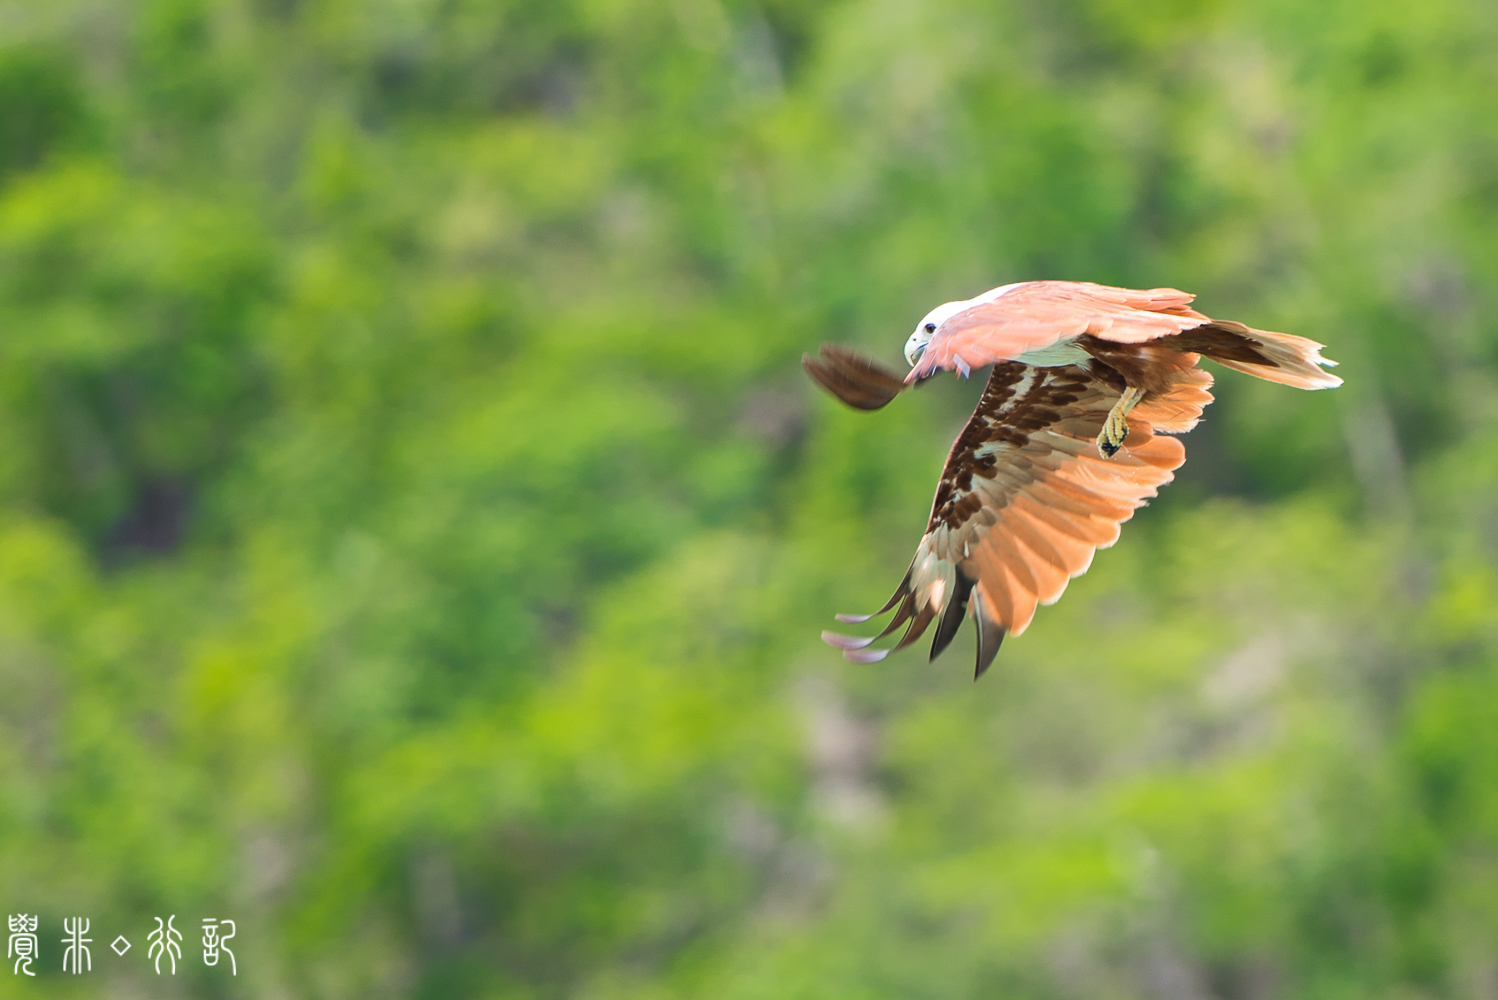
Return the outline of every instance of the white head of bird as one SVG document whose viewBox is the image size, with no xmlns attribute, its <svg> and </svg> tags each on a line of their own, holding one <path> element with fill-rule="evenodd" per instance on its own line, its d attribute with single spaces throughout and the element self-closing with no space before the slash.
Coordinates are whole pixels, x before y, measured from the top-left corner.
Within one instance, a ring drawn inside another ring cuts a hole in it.
<svg viewBox="0 0 1498 1000">
<path fill-rule="evenodd" d="M 936 331 L 942 320 L 932 318 L 938 310 L 934 310 L 931 314 L 924 318 L 908 339 L 904 349 L 904 357 L 913 369 Z"/>
<path fill-rule="evenodd" d="M 904 351 L 907 362 L 914 368 L 921 355 L 943 323 L 950 318 L 972 307 L 992 301 L 1022 283 L 1014 283 L 997 287 L 971 299 L 947 302 L 930 311 L 921 321 L 908 339 Z"/>
</svg>

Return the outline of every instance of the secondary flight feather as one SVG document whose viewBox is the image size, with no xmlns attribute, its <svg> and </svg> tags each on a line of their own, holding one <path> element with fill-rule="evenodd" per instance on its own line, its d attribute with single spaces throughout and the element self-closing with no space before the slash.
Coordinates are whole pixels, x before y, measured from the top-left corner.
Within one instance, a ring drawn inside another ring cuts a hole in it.
<svg viewBox="0 0 1498 1000">
<path fill-rule="evenodd" d="M 1070 579 L 1087 571 L 1095 550 L 1113 545 L 1125 520 L 1172 477 L 1186 455 L 1175 435 L 1192 429 L 1211 400 L 1212 375 L 1197 366 L 1203 356 L 1243 373 L 1306 390 L 1341 385 L 1313 340 L 1211 318 L 1189 307 L 1195 296 L 1172 289 L 1131 290 L 1081 282 L 1035 281 L 1001 286 L 974 298 L 940 305 L 925 316 L 904 347 L 911 371 L 904 377 L 846 348 L 830 344 L 802 362 L 811 377 L 846 404 L 862 410 L 878 410 L 908 387 L 946 369 L 967 378 L 973 369 L 993 365 L 986 389 L 949 455 L 939 481 L 928 525 L 904 578 L 884 607 L 872 615 L 837 615 L 844 623 L 858 623 L 893 610 L 893 618 L 879 635 L 859 638 L 825 631 L 822 638 L 854 662 L 874 662 L 892 650 L 870 648 L 905 625 L 895 651 L 916 642 L 935 622 L 931 659 L 948 647 L 966 614 L 974 620 L 978 638 L 975 677 L 987 670 L 1006 635 L 1023 633 L 1040 605 L 1057 601 Z"/>
</svg>

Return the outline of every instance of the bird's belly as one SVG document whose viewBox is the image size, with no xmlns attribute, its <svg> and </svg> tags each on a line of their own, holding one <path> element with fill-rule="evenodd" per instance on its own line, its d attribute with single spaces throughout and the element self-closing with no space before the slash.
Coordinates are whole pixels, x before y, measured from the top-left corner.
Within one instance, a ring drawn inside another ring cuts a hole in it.
<svg viewBox="0 0 1498 1000">
<path fill-rule="evenodd" d="M 1059 367 L 1068 365 L 1085 364 L 1091 356 L 1073 341 L 1060 342 L 1020 354 L 1012 359 L 1023 364 L 1039 367 Z"/>
</svg>

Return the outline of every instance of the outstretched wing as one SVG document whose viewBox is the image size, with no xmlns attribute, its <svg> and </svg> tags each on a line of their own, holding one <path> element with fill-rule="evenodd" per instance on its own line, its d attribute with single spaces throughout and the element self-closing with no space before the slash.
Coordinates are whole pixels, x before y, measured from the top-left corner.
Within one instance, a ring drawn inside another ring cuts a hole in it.
<svg viewBox="0 0 1498 1000">
<path fill-rule="evenodd" d="M 1038 350 L 1087 334 L 1120 343 L 1141 343 L 1194 328 L 1211 320 L 1188 307 L 1194 296 L 1174 289 L 1129 290 L 1085 282 L 1037 281 L 1019 284 L 995 299 L 974 306 L 948 318 L 935 333 L 915 369 L 923 377 L 942 369 L 976 368 Z"/>
<path fill-rule="evenodd" d="M 888 404 L 895 396 L 909 387 L 901 377 L 886 367 L 850 349 L 834 344 L 824 344 L 819 350 L 819 358 L 803 355 L 803 367 L 811 378 L 849 406 L 862 410 L 877 410 Z"/>
<path fill-rule="evenodd" d="M 1124 521 L 1165 483 L 1185 459 L 1181 442 L 1155 433 L 1189 431 L 1211 399 L 1211 375 L 1194 367 L 1194 355 L 1185 355 L 1169 390 L 1149 396 L 1132 412 L 1123 450 L 1109 460 L 1097 455 L 1095 440 L 1123 385 L 1104 383 L 1083 367 L 1036 368 L 1013 362 L 997 364 L 976 410 L 954 445 L 941 476 L 927 528 L 906 576 L 880 614 L 895 608 L 895 616 L 879 637 L 857 638 L 825 632 L 823 638 L 854 662 L 873 662 L 889 652 L 866 647 L 910 622 L 895 650 L 911 644 L 934 622 L 938 622 L 930 656 L 934 659 L 950 642 L 968 610 L 978 629 L 978 676 L 986 670 L 1006 633 L 1020 634 L 1029 624 L 1038 605 L 1057 601 L 1071 578 L 1086 572 L 1096 549 L 1113 545 Z M 844 622 L 859 622 L 874 616 L 838 616 Z"/>
</svg>

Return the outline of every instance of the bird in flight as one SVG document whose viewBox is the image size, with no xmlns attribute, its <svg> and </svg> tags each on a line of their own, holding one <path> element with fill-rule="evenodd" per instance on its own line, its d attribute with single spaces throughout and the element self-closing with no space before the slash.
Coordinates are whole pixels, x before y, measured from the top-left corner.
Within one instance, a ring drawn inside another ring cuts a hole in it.
<svg viewBox="0 0 1498 1000">
<path fill-rule="evenodd" d="M 945 303 L 927 314 L 907 341 L 904 354 L 912 369 L 904 378 L 847 348 L 829 344 L 802 360 L 808 375 L 845 403 L 860 410 L 878 410 L 905 389 L 946 369 L 968 378 L 972 370 L 993 365 L 984 394 L 949 454 L 938 484 L 928 525 L 905 577 L 883 608 L 871 615 L 837 615 L 839 622 L 859 623 L 893 610 L 895 616 L 877 637 L 856 637 L 825 631 L 822 638 L 853 662 L 876 662 L 892 651 L 871 645 L 909 622 L 894 651 L 912 644 L 935 622 L 932 660 L 950 644 L 966 612 L 977 630 L 976 678 L 987 670 L 1006 635 L 1023 633 L 1039 604 L 1055 603 L 1070 580 L 1088 570 L 1095 550 L 1113 545 L 1125 521 L 1185 462 L 1184 446 L 1172 436 L 1194 428 L 1211 397 L 1212 375 L 1197 366 L 1201 356 L 1257 377 L 1306 390 L 1341 385 L 1316 341 L 1211 318 L 1190 308 L 1194 295 L 1167 288 L 1132 290 L 1082 282 L 1034 281 L 1005 285 L 968 300 Z"/>
</svg>

